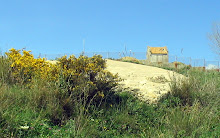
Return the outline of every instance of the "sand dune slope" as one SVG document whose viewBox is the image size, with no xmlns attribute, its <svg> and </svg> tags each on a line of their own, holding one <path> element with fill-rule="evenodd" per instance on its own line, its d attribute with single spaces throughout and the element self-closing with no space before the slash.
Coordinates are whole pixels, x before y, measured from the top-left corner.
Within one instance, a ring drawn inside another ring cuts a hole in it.
<svg viewBox="0 0 220 138">
<path fill-rule="evenodd" d="M 169 91 L 169 84 L 171 80 L 172 77 L 174 76 L 178 78 L 184 78 L 184 76 L 175 72 L 155 67 L 137 64 L 125 62 L 116 61 L 112 60 L 107 60 L 107 70 L 114 74 L 118 73 L 118 75 L 124 80 L 120 83 L 124 89 L 129 89 L 129 91 L 133 91 L 141 100 L 148 101 L 152 103 L 156 102 L 161 96 Z"/>
</svg>

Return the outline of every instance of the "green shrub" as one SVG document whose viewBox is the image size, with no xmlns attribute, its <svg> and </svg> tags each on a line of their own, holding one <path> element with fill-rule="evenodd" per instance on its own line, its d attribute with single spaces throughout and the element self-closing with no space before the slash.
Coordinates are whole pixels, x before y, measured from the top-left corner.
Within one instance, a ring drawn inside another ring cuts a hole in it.
<svg viewBox="0 0 220 138">
<path fill-rule="evenodd" d="M 6 86 L 10 89 L 17 89 L 17 92 L 6 93 L 6 88 L 0 95 L 0 99 L 7 99 L 7 101 L 0 104 L 0 106 L 6 109 L 8 102 L 13 99 L 13 104 L 16 100 L 16 104 L 24 104 L 28 103 L 29 106 L 35 108 L 36 111 L 40 111 L 44 110 L 44 116 L 49 119 L 52 123 L 56 125 L 60 125 L 70 118 L 87 112 L 91 105 L 99 106 L 104 103 L 110 105 L 111 101 L 114 97 L 115 92 L 114 87 L 115 89 L 119 80 L 117 75 L 114 75 L 109 72 L 105 70 L 106 62 L 101 56 L 94 56 L 90 58 L 82 55 L 77 58 L 74 56 L 70 56 L 68 59 L 66 56 L 62 57 L 58 60 L 57 64 L 53 64 L 48 63 L 43 59 L 36 59 L 27 51 L 23 51 L 24 55 L 20 55 L 19 50 L 12 49 L 11 52 L 7 53 L 8 57 L 2 57 L 0 61 L 0 70 L 1 74 L 0 78 L 1 84 Z M 27 82 L 21 81 L 13 81 L 13 79 L 18 80 L 25 80 L 25 78 L 20 78 L 25 73 L 29 74 L 28 78 L 31 80 Z M 25 72 L 22 73 L 22 68 L 25 68 Z M 38 67 L 41 70 L 38 73 Z M 16 88 L 11 87 L 14 84 Z M 28 64 L 24 64 L 27 60 Z M 25 92 L 28 93 L 25 96 Z M 39 67 L 42 65 L 42 68 Z M 12 78 L 10 82 L 10 78 Z"/>
<path fill-rule="evenodd" d="M 195 93 L 194 88 L 193 86 L 195 82 L 191 81 L 190 81 L 187 79 L 181 80 L 177 80 L 177 78 L 174 78 L 170 85 L 170 92 L 163 96 L 160 101 L 163 101 L 163 105 L 164 104 L 169 107 L 173 107 L 181 105 L 183 106 L 188 105 L 192 105 L 195 100 Z"/>
<path fill-rule="evenodd" d="M 166 118 L 164 120 L 166 128 L 166 133 L 175 137 L 217 137 L 218 133 L 220 127 L 218 121 L 219 123 L 219 115 L 220 111 L 219 104 L 220 106 L 219 93 L 219 87 L 220 77 L 218 72 L 204 72 L 196 70 L 190 70 L 188 73 L 188 79 L 183 80 L 178 82 L 176 77 L 169 88 L 172 90 L 159 101 L 158 106 L 165 110 L 166 114 Z"/>
<path fill-rule="evenodd" d="M 57 60 L 60 62 L 59 65 L 61 68 L 61 72 L 59 82 L 60 87 L 65 89 L 68 91 L 68 95 L 72 98 L 74 98 L 78 97 L 79 98 L 73 100 L 77 100 L 77 102 L 83 102 L 83 104 L 90 104 L 94 102 L 98 104 L 104 100 L 108 100 L 110 98 L 114 95 L 114 89 L 117 85 L 119 80 L 117 75 L 114 75 L 109 72 L 105 70 L 106 63 L 104 59 L 103 60 L 101 56 L 94 56 L 90 58 L 82 55 L 78 58 L 73 57 L 75 56 L 70 56 L 69 58 L 65 57 L 65 56 Z"/>
<path fill-rule="evenodd" d="M 10 63 L 5 57 L 0 64 L 1 67 L 6 67 L 6 69 L 0 69 L 1 72 L 6 72 L 5 74 L 1 74 L 0 97 L 0 136 L 3 137 L 218 137 L 220 130 L 219 120 L 220 110 L 219 92 L 220 84 L 220 74 L 216 72 L 202 72 L 191 70 L 188 73 L 189 79 L 181 81 L 174 80 L 171 84 L 171 89 L 170 93 L 163 97 L 157 105 L 151 105 L 141 101 L 136 98 L 128 92 L 120 92 L 115 90 L 117 83 L 119 80 L 116 76 L 105 70 L 105 62 L 99 55 L 91 58 L 83 56 L 76 58 L 73 56 L 68 58 L 64 57 L 56 64 L 58 72 L 54 72 L 59 77 L 54 80 L 42 79 L 39 77 L 33 77 L 31 83 L 31 87 L 25 87 L 18 83 L 14 83 L 12 78 L 10 82 L 7 79 L 7 72 L 9 76 L 11 74 L 6 70 L 10 68 Z"/>
<path fill-rule="evenodd" d="M 214 99 L 218 99 L 220 92 L 219 94 L 218 88 L 220 88 L 219 81 L 220 83 L 220 74 L 217 72 L 206 72 L 195 70 L 190 70 L 187 74 L 188 78 L 187 79 L 183 79 L 177 78 L 174 77 L 170 85 L 170 92 L 169 92 L 159 101 L 163 101 L 163 103 L 172 106 L 182 105 L 183 106 L 188 105 L 192 105 L 195 101 L 199 101 L 203 106 L 208 105 L 217 101 Z"/>
<path fill-rule="evenodd" d="M 127 62 L 136 63 L 137 64 L 141 64 L 141 62 L 137 59 L 133 57 L 124 57 L 120 59 L 120 61 Z"/>
<path fill-rule="evenodd" d="M 1 84 L 5 83 L 12 84 L 14 81 L 14 79 L 12 75 L 12 68 L 10 67 L 11 63 L 10 64 L 9 58 L 8 60 L 5 56 L 1 56 L 0 59 L 0 82 Z"/>
</svg>

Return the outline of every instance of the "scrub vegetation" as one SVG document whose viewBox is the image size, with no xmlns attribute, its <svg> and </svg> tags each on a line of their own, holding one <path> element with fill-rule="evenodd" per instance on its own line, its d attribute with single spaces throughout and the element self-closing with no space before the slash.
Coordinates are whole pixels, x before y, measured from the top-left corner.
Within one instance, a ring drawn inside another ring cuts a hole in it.
<svg viewBox="0 0 220 138">
<path fill-rule="evenodd" d="M 197 70 L 190 69 L 184 72 L 188 77 L 187 80 L 178 81 L 174 78 L 170 85 L 171 91 L 162 97 L 157 104 L 148 104 L 134 97 L 130 92 L 122 91 L 118 88 L 119 77 L 105 70 L 106 62 L 102 57 L 97 55 L 90 58 L 82 55 L 77 58 L 73 55 L 69 57 L 62 57 L 54 64 L 48 62 L 43 58 L 35 58 L 29 51 L 12 49 L 0 58 L 0 136 L 3 137 L 88 137 L 188 137 L 218 137 L 220 133 L 220 73 L 214 71 L 204 72 Z"/>
</svg>

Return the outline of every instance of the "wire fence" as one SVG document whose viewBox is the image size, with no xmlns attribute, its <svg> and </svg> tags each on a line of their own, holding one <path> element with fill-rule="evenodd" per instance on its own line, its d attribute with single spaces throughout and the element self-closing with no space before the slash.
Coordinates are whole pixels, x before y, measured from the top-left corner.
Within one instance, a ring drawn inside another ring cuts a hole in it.
<svg viewBox="0 0 220 138">
<path fill-rule="evenodd" d="M 129 51 L 131 52 L 90 52 L 71 54 L 68 53 L 64 54 L 45 54 L 40 56 L 43 57 L 44 57 L 49 60 L 55 60 L 65 55 L 69 56 L 72 55 L 79 57 L 80 55 L 84 55 L 90 57 L 94 56 L 95 55 L 100 55 L 105 59 L 120 59 L 124 57 L 133 57 L 147 64 L 147 59 L 146 52 L 133 52 Z M 169 62 L 167 63 L 162 63 L 164 64 L 168 64 L 175 67 L 175 64 L 178 64 L 178 67 L 181 68 L 185 66 L 189 66 L 193 67 L 204 68 L 207 70 L 217 69 L 218 70 L 220 69 L 219 66 L 220 66 L 219 61 L 211 61 L 203 59 L 194 59 L 190 57 L 183 57 L 171 55 L 168 56 Z M 158 64 L 162 64 L 160 63 L 151 63 L 155 65 Z"/>
</svg>

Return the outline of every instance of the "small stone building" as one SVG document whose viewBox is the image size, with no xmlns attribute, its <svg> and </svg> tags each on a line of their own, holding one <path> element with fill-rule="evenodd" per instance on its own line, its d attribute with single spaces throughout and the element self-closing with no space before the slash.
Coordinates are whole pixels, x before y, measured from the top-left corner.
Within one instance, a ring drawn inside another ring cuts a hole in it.
<svg viewBox="0 0 220 138">
<path fill-rule="evenodd" d="M 166 46 L 164 47 L 152 47 L 148 46 L 147 49 L 147 62 L 152 63 L 156 63 L 154 62 L 159 63 L 168 63 L 168 50 Z"/>
</svg>

